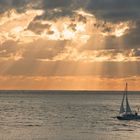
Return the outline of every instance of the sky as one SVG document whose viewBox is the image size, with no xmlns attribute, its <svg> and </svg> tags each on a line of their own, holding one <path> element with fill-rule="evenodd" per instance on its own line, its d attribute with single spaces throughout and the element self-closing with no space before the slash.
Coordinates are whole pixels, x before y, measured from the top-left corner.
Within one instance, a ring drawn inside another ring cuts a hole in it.
<svg viewBox="0 0 140 140">
<path fill-rule="evenodd" d="M 123 90 L 126 81 L 128 83 L 130 90 L 140 90 L 140 0 L 0 0 L 0 89 L 37 89 L 60 90 Z"/>
</svg>

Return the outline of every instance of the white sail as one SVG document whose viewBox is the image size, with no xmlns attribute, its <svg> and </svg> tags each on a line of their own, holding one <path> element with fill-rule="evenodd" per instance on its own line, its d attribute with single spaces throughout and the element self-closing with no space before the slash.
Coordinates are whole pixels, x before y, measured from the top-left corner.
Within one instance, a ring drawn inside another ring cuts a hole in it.
<svg viewBox="0 0 140 140">
<path fill-rule="evenodd" d="M 125 94 L 124 92 L 122 102 L 120 108 L 120 112 L 119 113 L 121 114 L 125 112 L 124 106 L 124 102 Z"/>
<path fill-rule="evenodd" d="M 131 113 L 132 112 L 129 104 L 127 96 L 126 97 L 126 113 Z"/>
<path fill-rule="evenodd" d="M 127 93 L 127 82 L 126 84 L 125 91 L 123 95 L 123 97 L 120 108 L 120 113 L 119 111 L 120 114 L 124 113 L 128 114 L 132 113 L 128 100 Z M 124 106 L 124 99 L 126 99 L 125 102 L 126 100 L 125 107 Z"/>
<path fill-rule="evenodd" d="M 131 113 L 132 112 L 128 101 L 127 92 L 127 82 L 126 85 L 126 113 Z"/>
<path fill-rule="evenodd" d="M 126 85 L 123 96 L 122 102 L 120 108 L 120 115 L 116 117 L 118 118 L 116 119 L 123 120 L 140 120 L 140 114 L 139 116 L 137 112 L 133 113 L 131 109 L 128 101 L 127 92 L 127 82 Z"/>
</svg>

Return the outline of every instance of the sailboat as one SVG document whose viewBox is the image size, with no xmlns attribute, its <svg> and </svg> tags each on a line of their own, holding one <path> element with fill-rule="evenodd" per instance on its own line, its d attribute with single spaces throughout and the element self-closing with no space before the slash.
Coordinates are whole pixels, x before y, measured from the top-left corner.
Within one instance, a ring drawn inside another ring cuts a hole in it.
<svg viewBox="0 0 140 140">
<path fill-rule="evenodd" d="M 125 88 L 125 89 L 122 100 L 119 113 L 119 116 L 117 116 L 117 119 L 122 120 L 138 120 L 139 119 L 140 121 L 140 114 L 139 116 L 137 112 L 134 112 L 132 111 L 128 101 L 128 96 L 127 85 L 128 87 L 127 82 Z M 124 103 L 125 101 L 125 105 Z"/>
</svg>

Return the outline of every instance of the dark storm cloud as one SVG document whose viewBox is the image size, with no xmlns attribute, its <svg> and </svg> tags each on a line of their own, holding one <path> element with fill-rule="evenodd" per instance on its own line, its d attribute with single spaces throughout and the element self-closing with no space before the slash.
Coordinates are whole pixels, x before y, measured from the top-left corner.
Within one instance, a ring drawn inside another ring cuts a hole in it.
<svg viewBox="0 0 140 140">
<path fill-rule="evenodd" d="M 39 16 L 38 16 L 34 19 L 47 19 L 51 20 L 63 17 L 71 17 L 75 14 L 75 10 L 81 9 L 79 8 L 85 9 L 86 5 L 87 7 L 88 0 L 87 1 L 83 0 L 42 0 L 42 5 L 41 7 L 44 11 L 43 15 Z M 79 20 L 84 20 L 85 22 L 85 18 L 81 16 L 80 18 L 79 16 Z"/>
<path fill-rule="evenodd" d="M 51 24 L 42 24 L 41 22 L 37 21 L 33 22 L 32 22 L 29 24 L 27 29 L 32 31 L 37 34 L 39 34 L 43 32 L 44 32 L 45 29 L 46 31 L 46 33 L 51 34 L 53 34 L 53 30 L 52 32 L 50 28 L 51 26 Z"/>
<path fill-rule="evenodd" d="M 44 8 L 47 9 L 58 8 L 62 8 L 67 7 L 71 5 L 72 0 L 44 0 Z"/>
<path fill-rule="evenodd" d="M 52 20 L 63 17 L 68 17 L 72 15 L 73 13 L 74 12 L 68 9 L 58 10 L 60 9 L 49 9 L 46 11 L 41 15 L 35 17 L 34 20 L 47 20 L 45 19 L 49 20 L 47 19 Z"/>
<path fill-rule="evenodd" d="M 15 9 L 19 12 L 21 12 L 25 10 L 27 8 L 25 8 L 27 4 L 28 4 L 33 0 L 0 0 L 0 13 L 2 13 L 6 11 L 11 9 Z"/>
<path fill-rule="evenodd" d="M 42 8 L 44 11 L 44 13 L 42 15 L 38 16 L 35 17 L 35 20 L 42 19 L 53 19 L 61 17 L 69 16 L 73 14 L 72 0 L 43 0 L 42 3 Z"/>
<path fill-rule="evenodd" d="M 83 0 L 0 0 L 0 12 L 2 12 L 12 8 L 14 8 L 18 11 L 22 11 L 25 10 L 27 5 L 30 4 L 32 5 L 32 8 L 41 9 L 42 9 L 45 11 L 43 15 L 40 17 L 36 17 L 39 18 L 50 18 L 50 19 L 58 17 L 69 16 L 73 15 L 74 10 L 80 9 L 81 8 L 91 12 L 91 13 L 95 14 L 97 18 L 100 18 L 106 20 L 112 21 L 129 20 L 135 20 L 139 18 L 140 16 L 140 0 L 85 0 L 87 1 Z"/>
<path fill-rule="evenodd" d="M 130 28 L 128 33 L 120 37 L 119 38 L 114 36 L 110 36 L 106 37 L 106 42 L 105 47 L 108 48 L 115 48 L 116 50 L 121 48 L 132 49 L 139 49 L 140 47 L 140 21 L 136 21 L 136 27 L 131 29 L 132 28 Z"/>
<path fill-rule="evenodd" d="M 108 41 L 109 46 L 111 42 L 113 42 L 119 45 L 117 46 L 120 47 L 124 47 L 130 49 L 128 48 L 132 48 L 136 49 L 140 48 L 140 21 L 136 21 L 136 25 L 135 28 L 130 28 L 128 33 L 122 36 L 121 39 L 122 40 L 120 43 L 119 39 L 120 40 L 119 38 L 114 38 L 113 41 L 111 37 L 107 37 L 111 39 L 109 40 Z"/>
<path fill-rule="evenodd" d="M 124 41 L 124 43 L 127 47 L 132 48 L 140 48 L 140 21 L 137 21 L 136 23 L 136 27 L 135 28 L 130 30 L 129 34 L 124 35 L 122 38 Z"/>
<path fill-rule="evenodd" d="M 118 21 L 122 20 L 120 21 L 127 20 L 135 20 L 140 17 L 140 1 L 138 0 L 90 0 L 89 5 L 88 3 L 87 9 L 93 13 L 98 17 L 105 20 L 114 21 Z"/>
<path fill-rule="evenodd" d="M 121 38 L 122 42 L 120 43 L 119 39 L 112 36 L 106 37 L 106 45 L 104 46 L 95 46 L 94 44 L 94 40 L 91 36 L 91 38 L 87 44 L 87 48 L 99 48 L 105 48 L 109 49 L 121 47 L 136 48 L 140 48 L 140 36 L 139 38 L 140 30 L 140 21 L 138 21 L 140 18 L 140 0 L 85 0 L 33 0 L 0 0 L 0 12 L 4 12 L 5 11 L 13 8 L 20 12 L 25 11 L 27 7 L 27 5 L 31 5 L 30 9 L 31 8 L 39 9 L 44 10 L 44 14 L 35 17 L 31 23 L 29 24 L 28 29 L 38 34 L 42 32 L 47 29 L 48 30 L 48 34 L 53 34 L 53 33 L 50 29 L 49 31 L 50 25 L 45 25 L 38 21 L 40 20 L 47 19 L 53 20 L 56 19 L 63 17 L 72 17 L 75 13 L 74 11 L 79 9 L 81 8 L 95 15 L 97 19 L 101 19 L 103 21 L 101 25 L 98 21 L 94 26 L 101 29 L 102 27 L 102 32 L 109 33 L 113 31 L 109 27 L 105 25 L 107 21 L 113 22 L 128 21 L 126 20 L 132 21 L 136 23 L 136 28 L 130 29 L 128 33 L 120 38 Z M 80 15 L 76 17 L 78 21 L 82 21 L 86 24 L 86 17 Z M 75 30 L 75 24 L 71 24 L 69 27 L 70 29 Z"/>
</svg>

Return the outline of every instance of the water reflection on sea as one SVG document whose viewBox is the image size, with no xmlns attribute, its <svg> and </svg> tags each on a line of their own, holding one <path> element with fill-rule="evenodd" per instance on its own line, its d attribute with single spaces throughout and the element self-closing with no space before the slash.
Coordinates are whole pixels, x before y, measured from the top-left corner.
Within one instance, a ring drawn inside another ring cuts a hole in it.
<svg viewBox="0 0 140 140">
<path fill-rule="evenodd" d="M 95 91 L 93 92 L 81 91 L 77 92 L 71 91 L 1 91 L 0 94 L 0 140 L 113 140 L 124 140 L 131 139 L 136 140 L 140 139 L 140 121 L 120 121 L 113 117 L 119 114 L 118 113 L 122 97 L 122 92 L 99 92 Z M 140 94 L 132 92 L 129 95 L 130 104 L 135 110 L 137 106 L 140 106 Z"/>
</svg>

